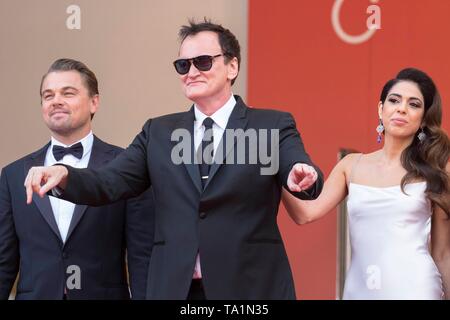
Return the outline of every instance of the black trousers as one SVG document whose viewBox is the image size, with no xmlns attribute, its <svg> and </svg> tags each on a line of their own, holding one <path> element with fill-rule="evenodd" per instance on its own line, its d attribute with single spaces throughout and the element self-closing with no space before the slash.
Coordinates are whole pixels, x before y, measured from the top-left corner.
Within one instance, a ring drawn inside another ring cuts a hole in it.
<svg viewBox="0 0 450 320">
<path fill-rule="evenodd" d="M 201 279 L 193 279 L 191 283 L 191 284 L 188 295 L 187 300 L 206 300 L 206 298 L 202 281 Z"/>
</svg>

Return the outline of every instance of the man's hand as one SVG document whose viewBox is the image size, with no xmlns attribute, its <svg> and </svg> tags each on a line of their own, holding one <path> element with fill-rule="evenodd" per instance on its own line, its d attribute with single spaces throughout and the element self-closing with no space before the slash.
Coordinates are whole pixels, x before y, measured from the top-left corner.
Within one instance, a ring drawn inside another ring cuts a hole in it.
<svg viewBox="0 0 450 320">
<path fill-rule="evenodd" d="M 32 197 L 34 191 L 36 193 L 42 198 L 48 191 L 57 186 L 61 188 L 61 189 L 65 189 L 67 181 L 68 171 L 66 167 L 62 166 L 51 166 L 49 167 L 32 167 L 29 171 L 24 183 L 26 190 L 27 200 L 27 204 L 30 204 L 32 201 Z"/>
<path fill-rule="evenodd" d="M 306 164 L 298 163 L 293 166 L 288 176 L 287 183 L 288 188 L 293 192 L 300 192 L 309 188 L 316 182 L 318 176 L 316 171 L 313 167 Z"/>
</svg>

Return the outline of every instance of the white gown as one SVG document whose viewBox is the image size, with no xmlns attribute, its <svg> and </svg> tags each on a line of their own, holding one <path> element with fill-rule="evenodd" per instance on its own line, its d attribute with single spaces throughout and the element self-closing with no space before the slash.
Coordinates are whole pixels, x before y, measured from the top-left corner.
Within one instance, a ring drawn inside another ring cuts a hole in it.
<svg viewBox="0 0 450 320">
<path fill-rule="evenodd" d="M 351 263 L 346 278 L 343 299 L 441 299 L 443 295 L 441 276 L 429 252 L 428 246 L 431 223 L 431 208 L 429 200 L 425 197 L 426 182 L 410 183 L 405 186 L 406 196 L 401 190 L 400 186 L 385 187 L 383 188 L 366 186 L 361 184 L 349 183 L 348 206 L 348 214 L 351 248 Z"/>
</svg>

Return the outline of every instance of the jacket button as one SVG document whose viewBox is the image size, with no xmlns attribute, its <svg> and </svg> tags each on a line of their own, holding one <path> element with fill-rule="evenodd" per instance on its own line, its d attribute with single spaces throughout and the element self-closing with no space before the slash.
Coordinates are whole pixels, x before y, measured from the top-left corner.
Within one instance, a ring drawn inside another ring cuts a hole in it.
<svg viewBox="0 0 450 320">
<path fill-rule="evenodd" d="M 206 212 L 200 212 L 199 216 L 202 220 L 203 219 L 206 217 Z"/>
<path fill-rule="evenodd" d="M 67 259 L 69 255 L 67 254 L 69 253 L 63 252 L 62 254 L 62 258 L 65 259 Z"/>
</svg>

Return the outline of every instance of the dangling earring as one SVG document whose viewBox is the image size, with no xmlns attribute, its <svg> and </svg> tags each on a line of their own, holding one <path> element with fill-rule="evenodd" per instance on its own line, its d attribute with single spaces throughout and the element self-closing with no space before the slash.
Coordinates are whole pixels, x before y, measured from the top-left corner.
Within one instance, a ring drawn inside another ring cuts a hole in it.
<svg viewBox="0 0 450 320">
<path fill-rule="evenodd" d="M 382 139 L 382 133 L 384 132 L 384 128 L 381 118 L 379 120 L 379 124 L 376 128 L 376 130 L 378 134 L 377 139 L 377 143 L 380 143 Z"/>
<path fill-rule="evenodd" d="M 420 133 L 418 134 L 418 138 L 420 142 L 423 142 L 426 138 L 427 137 L 425 133 L 424 132 L 423 128 L 422 126 Z"/>
</svg>

